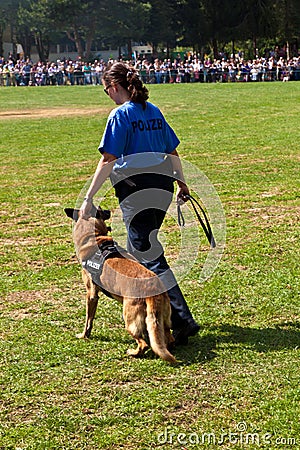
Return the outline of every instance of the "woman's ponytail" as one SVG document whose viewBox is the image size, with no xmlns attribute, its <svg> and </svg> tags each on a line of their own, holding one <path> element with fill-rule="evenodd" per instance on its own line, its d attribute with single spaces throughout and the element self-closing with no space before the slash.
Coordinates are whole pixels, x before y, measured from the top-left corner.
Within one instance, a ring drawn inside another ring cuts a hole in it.
<svg viewBox="0 0 300 450">
<path fill-rule="evenodd" d="M 127 90 L 130 96 L 130 100 L 136 103 L 142 104 L 144 110 L 146 107 L 146 102 L 149 97 L 149 93 L 147 88 L 143 84 L 136 69 L 129 65 L 121 62 L 118 62 L 113 64 L 104 71 L 103 78 L 105 83 L 109 84 L 113 83 L 116 84 L 120 84 L 123 88 Z"/>
</svg>

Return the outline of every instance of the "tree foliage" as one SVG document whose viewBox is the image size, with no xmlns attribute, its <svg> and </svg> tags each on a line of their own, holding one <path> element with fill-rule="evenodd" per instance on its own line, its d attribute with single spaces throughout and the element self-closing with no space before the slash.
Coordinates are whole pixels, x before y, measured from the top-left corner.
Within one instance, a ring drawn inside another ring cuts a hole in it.
<svg viewBox="0 0 300 450">
<path fill-rule="evenodd" d="M 165 48 L 174 47 L 176 46 L 176 41 L 181 37 L 182 31 L 179 17 L 179 6 L 178 2 L 171 0 L 166 0 L 163 2 L 159 0 L 150 0 L 149 5 L 149 20 L 145 35 L 147 42 L 151 43 L 155 54 L 158 46 L 160 45 Z"/>
<path fill-rule="evenodd" d="M 54 20 L 50 16 L 50 0 L 28 0 L 20 3 L 18 11 L 18 22 L 20 27 L 22 27 L 25 32 L 27 30 L 32 33 L 34 40 L 36 46 L 41 60 L 46 61 L 49 56 L 51 38 L 51 34 L 54 30 L 55 24 Z"/>
<path fill-rule="evenodd" d="M 149 22 L 149 13 L 150 7 L 149 3 L 139 0 L 109 0 L 109 6 L 105 12 L 103 27 L 110 42 L 116 46 L 128 45 L 128 53 L 131 54 L 131 41 L 143 41 L 146 28 Z"/>
<path fill-rule="evenodd" d="M 68 36 L 69 39 L 75 43 L 78 54 L 80 57 L 89 56 L 91 49 L 92 42 L 95 37 L 97 28 L 102 27 L 103 23 L 102 19 L 108 6 L 108 0 L 56 0 L 51 2 L 50 16 L 56 23 L 57 28 Z"/>
<path fill-rule="evenodd" d="M 16 43 L 16 31 L 17 23 L 15 11 L 16 11 L 21 0 L 1 0 L 0 7 L 0 55 L 4 54 L 3 53 L 3 38 L 5 30 L 9 27 L 12 42 L 15 47 Z"/>
<path fill-rule="evenodd" d="M 12 42 L 20 42 L 28 55 L 31 43 L 35 43 L 41 59 L 46 60 L 49 55 L 49 48 L 59 33 L 74 42 L 79 56 L 89 58 L 92 44 L 95 40 L 104 42 L 114 48 L 127 45 L 129 55 L 131 54 L 131 42 L 150 43 L 155 51 L 159 48 L 168 50 L 177 46 L 189 46 L 197 51 L 209 47 L 216 56 L 221 48 L 231 42 L 233 47 L 235 41 L 252 39 L 255 51 L 257 39 L 281 43 L 293 41 L 297 47 L 300 36 L 300 0 L 95 0 L 1 0 L 0 11 L 0 53 L 3 53 L 3 33 L 8 27 L 11 31 Z"/>
</svg>

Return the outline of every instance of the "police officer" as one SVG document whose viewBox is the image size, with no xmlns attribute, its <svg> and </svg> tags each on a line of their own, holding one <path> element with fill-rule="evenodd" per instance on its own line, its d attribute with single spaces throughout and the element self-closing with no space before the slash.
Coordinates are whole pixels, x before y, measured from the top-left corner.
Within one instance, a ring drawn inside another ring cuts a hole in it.
<svg viewBox="0 0 300 450">
<path fill-rule="evenodd" d="M 176 345 L 187 344 L 189 337 L 195 335 L 201 328 L 195 321 L 173 274 L 166 260 L 162 246 L 159 241 L 157 235 L 172 199 L 175 180 L 177 185 L 176 201 L 186 201 L 189 194 L 189 189 L 185 182 L 179 157 L 176 149 L 179 143 L 177 136 L 165 119 L 160 109 L 148 101 L 148 90 L 143 84 L 134 68 L 122 62 L 117 62 L 108 67 L 103 74 L 104 91 L 117 106 L 110 114 L 99 147 L 101 158 L 81 208 L 82 218 L 89 219 L 92 208 L 93 197 L 107 178 L 110 177 L 119 201 L 127 231 L 127 250 L 137 258 L 140 262 L 159 276 L 165 285 L 169 295 L 172 309 L 172 327 Z"/>
</svg>

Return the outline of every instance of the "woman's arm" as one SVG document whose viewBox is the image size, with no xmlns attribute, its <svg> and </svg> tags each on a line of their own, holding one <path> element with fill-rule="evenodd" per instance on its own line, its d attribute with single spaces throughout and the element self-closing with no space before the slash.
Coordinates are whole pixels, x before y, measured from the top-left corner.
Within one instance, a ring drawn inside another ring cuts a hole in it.
<svg viewBox="0 0 300 450">
<path fill-rule="evenodd" d="M 104 152 L 99 162 L 92 181 L 90 186 L 87 192 L 84 200 L 81 206 L 80 211 L 81 217 L 87 220 L 90 216 L 90 212 L 92 208 L 93 197 L 98 191 L 102 185 L 109 176 L 111 172 L 113 167 L 113 162 L 117 159 L 114 155 Z"/>
<path fill-rule="evenodd" d="M 189 199 L 186 197 L 190 194 L 188 186 L 186 184 L 180 159 L 180 158 L 176 149 L 170 154 L 176 157 L 171 158 L 174 172 L 176 173 L 177 190 L 176 195 L 176 201 L 179 202 L 185 202 Z"/>
</svg>

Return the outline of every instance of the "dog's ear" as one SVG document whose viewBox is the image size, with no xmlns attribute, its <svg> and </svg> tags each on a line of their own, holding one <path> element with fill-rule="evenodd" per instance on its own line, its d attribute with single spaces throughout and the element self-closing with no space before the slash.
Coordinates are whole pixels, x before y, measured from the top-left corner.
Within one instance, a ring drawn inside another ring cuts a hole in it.
<svg viewBox="0 0 300 450">
<path fill-rule="evenodd" d="M 64 210 L 67 216 L 72 219 L 76 221 L 78 220 L 79 215 L 79 211 L 78 209 L 70 208 L 65 208 Z"/>
<path fill-rule="evenodd" d="M 103 210 L 99 208 L 97 208 L 97 211 L 95 216 L 96 218 L 104 220 L 104 221 L 110 219 L 111 214 L 110 210 Z"/>
<path fill-rule="evenodd" d="M 102 214 L 103 220 L 106 220 L 110 219 L 111 215 L 111 214 L 110 210 L 102 210 Z"/>
<path fill-rule="evenodd" d="M 110 218 L 111 214 L 109 210 L 101 210 L 100 208 L 96 208 L 93 204 L 92 207 L 91 216 L 100 219 L 104 220 L 108 220 Z M 77 209 L 69 208 L 65 208 L 64 210 L 67 216 L 74 220 L 74 221 L 78 221 L 79 215 L 79 210 Z"/>
</svg>

